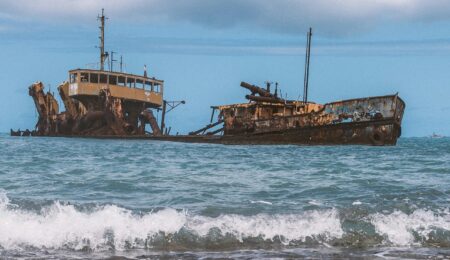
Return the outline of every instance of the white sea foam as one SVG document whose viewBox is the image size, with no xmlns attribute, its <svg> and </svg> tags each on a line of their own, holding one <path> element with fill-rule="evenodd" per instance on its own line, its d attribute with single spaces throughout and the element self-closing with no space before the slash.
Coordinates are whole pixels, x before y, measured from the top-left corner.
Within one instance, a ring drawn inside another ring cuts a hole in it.
<svg viewBox="0 0 450 260">
<path fill-rule="evenodd" d="M 83 213 L 76 210 L 72 205 L 63 205 L 59 203 L 55 203 L 54 205 L 44 210 L 39 214 L 18 210 L 10 210 L 3 207 L 0 211 L 0 245 L 5 248 L 12 248 L 23 245 L 52 248 L 59 248 L 65 246 L 73 247 L 75 249 L 80 249 L 87 246 L 94 249 L 100 247 L 108 242 L 107 234 L 112 233 L 114 237 L 114 243 L 116 247 L 123 248 L 128 241 L 132 243 L 137 239 L 146 239 L 148 235 L 153 235 L 160 231 L 171 233 L 177 232 L 186 223 L 186 215 L 177 211 L 169 209 L 160 211 L 156 214 L 147 214 L 143 216 L 135 216 L 130 211 L 114 206 L 105 206 L 97 209 L 91 213 Z"/>
<path fill-rule="evenodd" d="M 322 202 L 315 200 L 310 200 L 312 201 L 308 201 L 308 205 L 309 204 L 313 205 L 318 206 L 322 205 Z"/>
<path fill-rule="evenodd" d="M 337 238 L 343 236 L 343 232 L 337 211 L 333 209 L 324 211 L 311 211 L 301 214 L 271 215 L 261 214 L 254 216 L 228 215 L 223 215 L 219 217 L 213 218 L 198 216 L 193 217 L 187 224 L 188 228 L 196 231 L 199 235 L 204 236 L 213 228 L 219 228 L 224 233 L 232 234 L 240 240 L 247 237 L 261 237 L 265 239 L 270 239 L 282 236 L 287 244 L 290 240 L 299 240 L 303 241 L 308 237 L 314 237 L 322 234 L 328 238 Z"/>
<path fill-rule="evenodd" d="M 308 237 L 339 238 L 344 234 L 339 220 L 337 210 L 311 211 L 300 214 L 282 215 L 267 215 L 263 214 L 252 216 L 230 215 L 223 215 L 216 218 L 187 214 L 187 212 L 167 209 L 145 214 L 137 215 L 128 210 L 113 205 L 97 207 L 88 212 L 79 211 L 73 205 L 67 205 L 57 202 L 37 213 L 10 206 L 7 196 L 0 196 L 0 246 L 6 249 L 14 249 L 29 246 L 41 248 L 64 248 L 81 249 L 87 246 L 92 249 L 101 249 L 113 240 L 114 248 L 119 249 L 130 247 L 142 248 L 142 243 L 137 243 L 152 237 L 160 232 L 167 234 L 175 234 L 183 228 L 194 234 L 202 237 L 207 235 L 214 228 L 218 229 L 224 234 L 230 234 L 241 240 L 247 237 L 260 237 L 267 239 L 282 237 L 287 244 L 292 240 L 303 240 Z"/>
<path fill-rule="evenodd" d="M 361 204 L 363 203 L 358 200 L 355 201 L 351 204 L 354 205 L 363 205 Z"/>
<path fill-rule="evenodd" d="M 272 205 L 273 203 L 267 201 L 261 200 L 255 201 L 251 200 L 250 203 L 255 204 L 261 204 Z"/>
<path fill-rule="evenodd" d="M 0 209 L 2 209 L 6 207 L 8 204 L 9 206 L 9 198 L 7 196 L 5 191 L 1 189 L 0 190 Z"/>
<path fill-rule="evenodd" d="M 408 215 L 400 211 L 396 211 L 390 214 L 376 214 L 372 216 L 372 223 L 378 233 L 386 236 L 391 243 L 402 246 L 419 244 L 415 241 L 413 233 L 418 234 L 421 238 L 428 239 L 431 233 L 439 229 L 450 231 L 450 213 L 448 210 L 438 213 L 427 210 L 423 210 L 419 209 Z"/>
</svg>

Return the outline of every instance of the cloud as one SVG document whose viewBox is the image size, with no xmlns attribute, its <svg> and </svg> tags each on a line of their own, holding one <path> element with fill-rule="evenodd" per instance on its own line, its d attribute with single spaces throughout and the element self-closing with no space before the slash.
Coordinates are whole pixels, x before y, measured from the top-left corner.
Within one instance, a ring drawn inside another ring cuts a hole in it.
<svg viewBox="0 0 450 260">
<path fill-rule="evenodd" d="M 254 28 L 271 32 L 294 34 L 303 33 L 307 27 L 312 26 L 321 33 L 330 36 L 341 36 L 369 30 L 382 23 L 415 21 L 420 22 L 450 21 L 450 1 L 445 0 L 303 0 L 149 0 L 16 0 L 1 0 L 0 9 L 9 16 L 18 17 L 34 21 L 78 23 L 84 21 L 90 21 L 104 6 L 109 16 L 128 22 L 186 22 L 210 28 L 232 28 L 238 26 Z"/>
</svg>

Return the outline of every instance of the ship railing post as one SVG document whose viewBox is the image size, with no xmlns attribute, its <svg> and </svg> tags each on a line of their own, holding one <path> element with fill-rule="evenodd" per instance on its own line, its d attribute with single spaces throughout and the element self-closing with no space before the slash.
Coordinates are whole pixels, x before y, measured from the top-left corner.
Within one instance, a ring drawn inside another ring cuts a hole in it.
<svg viewBox="0 0 450 260">
<path fill-rule="evenodd" d="M 162 114 L 161 121 L 161 131 L 164 135 L 165 131 L 164 131 L 165 129 L 165 117 L 166 111 L 167 101 L 165 100 L 163 100 Z"/>
</svg>

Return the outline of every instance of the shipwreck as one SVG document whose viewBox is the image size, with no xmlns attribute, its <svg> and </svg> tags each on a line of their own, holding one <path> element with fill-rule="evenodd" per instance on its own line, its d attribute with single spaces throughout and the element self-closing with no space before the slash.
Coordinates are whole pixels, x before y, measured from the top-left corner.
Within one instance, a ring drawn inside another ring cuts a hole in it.
<svg viewBox="0 0 450 260">
<path fill-rule="evenodd" d="M 38 121 L 33 131 L 11 131 L 11 135 L 54 136 L 144 136 L 146 132 L 146 125 L 149 125 L 152 131 L 152 135 L 157 136 L 170 133 L 164 126 L 164 117 L 167 109 L 172 109 L 185 101 L 163 101 L 164 81 L 147 75 L 146 66 L 144 70 L 144 75 L 137 75 L 122 72 L 122 61 L 119 72 L 113 71 L 113 52 L 105 52 L 105 16 L 102 9 L 102 15 L 98 17 L 100 24 L 100 61 L 97 69 L 76 69 L 69 71 L 69 79 L 58 86 L 57 90 L 65 108 L 64 112 L 60 113 L 58 103 L 53 92 L 45 92 L 43 82 L 36 82 L 29 87 L 29 95 L 33 98 L 38 115 Z M 153 113 L 154 109 L 162 110 L 162 122 L 158 123 Z M 109 70 L 105 70 L 105 63 L 109 65 Z"/>
<path fill-rule="evenodd" d="M 353 99 L 320 104 L 315 103 L 308 100 L 310 57 L 312 30 L 307 33 L 305 72 L 302 100 L 293 100 L 283 99 L 279 93 L 278 84 L 271 90 L 273 84 L 268 82 L 264 88 L 244 82 L 240 85 L 250 92 L 245 97 L 248 102 L 228 105 L 213 106 L 210 122 L 204 127 L 185 135 L 170 135 L 171 129 L 165 126 L 165 114 L 185 101 L 166 101 L 163 96 L 164 90 L 164 81 L 148 76 L 145 69 L 143 75 L 138 75 L 113 71 L 112 57 L 105 51 L 104 39 L 105 17 L 102 10 L 102 15 L 98 17 L 100 24 L 100 60 L 98 69 L 77 69 L 69 71 L 69 79 L 58 86 L 58 92 L 65 108 L 64 112 L 59 112 L 59 105 L 52 92 L 44 92 L 44 84 L 38 81 L 29 87 L 29 94 L 33 99 L 39 116 L 34 131 L 11 131 L 11 135 L 31 136 L 80 137 L 138 139 L 229 144 L 284 144 L 323 145 L 328 144 L 395 145 L 401 134 L 401 124 L 405 107 L 405 103 L 397 94 Z M 105 70 L 105 62 L 109 59 L 110 63 L 109 70 Z M 155 111 L 161 111 L 160 121 L 155 116 Z"/>
</svg>

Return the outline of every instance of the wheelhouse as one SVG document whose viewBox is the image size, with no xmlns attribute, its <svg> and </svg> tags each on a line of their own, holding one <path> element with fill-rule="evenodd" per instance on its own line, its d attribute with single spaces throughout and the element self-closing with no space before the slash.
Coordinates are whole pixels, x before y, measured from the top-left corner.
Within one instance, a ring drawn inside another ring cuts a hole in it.
<svg viewBox="0 0 450 260">
<path fill-rule="evenodd" d="M 149 107 L 160 107 L 163 102 L 164 81 L 153 78 L 125 73 L 96 70 L 78 69 L 69 71 L 69 96 L 75 98 L 81 98 L 84 96 L 97 96 L 102 88 L 110 88 L 111 96 L 129 101 L 144 102 Z"/>
</svg>

